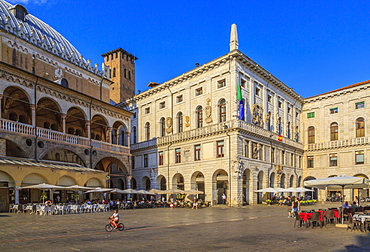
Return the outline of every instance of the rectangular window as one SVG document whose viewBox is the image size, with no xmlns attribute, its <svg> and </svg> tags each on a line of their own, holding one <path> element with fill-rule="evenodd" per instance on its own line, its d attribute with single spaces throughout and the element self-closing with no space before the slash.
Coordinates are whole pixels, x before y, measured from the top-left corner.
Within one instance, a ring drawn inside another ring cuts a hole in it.
<svg viewBox="0 0 370 252">
<path fill-rule="evenodd" d="M 272 96 L 270 95 L 268 95 L 268 102 L 271 103 L 272 103 Z"/>
<path fill-rule="evenodd" d="M 255 92 L 256 96 L 260 96 L 261 94 L 261 90 L 260 89 L 256 87 Z"/>
<path fill-rule="evenodd" d="M 148 108 L 145 108 L 145 114 L 149 114 L 150 112 L 150 107 L 146 107 Z"/>
<path fill-rule="evenodd" d="M 241 83 L 240 83 L 243 88 L 247 87 L 246 86 L 246 80 L 245 79 L 241 79 Z"/>
<path fill-rule="evenodd" d="M 307 168 L 314 168 L 314 157 L 312 156 L 307 156 Z"/>
<path fill-rule="evenodd" d="M 221 141 L 217 141 L 217 157 L 224 157 L 224 142 L 223 140 Z"/>
<path fill-rule="evenodd" d="M 244 144 L 244 156 L 248 158 L 249 158 L 250 153 L 249 152 L 249 141 L 245 141 Z"/>
<path fill-rule="evenodd" d="M 337 154 L 336 153 L 334 154 L 329 154 L 330 164 L 330 166 L 337 166 Z"/>
<path fill-rule="evenodd" d="M 356 164 L 364 164 L 364 152 L 363 150 L 361 151 L 356 151 L 355 154 L 355 158 Z"/>
<path fill-rule="evenodd" d="M 144 163 L 144 167 L 148 167 L 148 154 L 144 154 L 144 158 L 143 163 Z"/>
<path fill-rule="evenodd" d="M 181 148 L 177 148 L 176 150 L 175 148 L 175 163 L 181 163 Z"/>
<path fill-rule="evenodd" d="M 355 103 L 355 108 L 357 109 L 362 108 L 366 107 L 365 106 L 364 102 L 357 102 L 359 103 Z"/>
<path fill-rule="evenodd" d="M 336 108 L 330 108 L 330 114 L 333 114 L 338 113 L 338 107 L 334 107 Z"/>
<path fill-rule="evenodd" d="M 203 94 L 203 89 L 201 86 L 199 89 L 198 87 L 195 91 L 195 96 L 199 96 L 199 95 Z"/>
<path fill-rule="evenodd" d="M 217 87 L 220 88 L 227 86 L 226 85 L 226 79 L 221 79 L 223 80 L 219 80 L 217 83 Z"/>
<path fill-rule="evenodd" d="M 163 151 L 160 151 L 158 155 L 158 165 L 163 165 L 164 163 L 164 156 Z"/>
<path fill-rule="evenodd" d="M 298 168 L 301 168 L 302 166 L 302 156 L 298 156 Z"/>
<path fill-rule="evenodd" d="M 285 165 L 285 161 L 286 155 L 285 157 L 285 152 L 283 149 L 282 151 L 281 154 L 282 152 L 282 157 L 281 164 L 284 165 Z"/>
<path fill-rule="evenodd" d="M 311 112 L 307 113 L 307 118 L 314 118 L 315 116 L 315 112 Z"/>
<path fill-rule="evenodd" d="M 201 145 L 199 144 L 197 145 L 195 145 L 194 148 L 194 160 L 197 161 L 201 160 L 201 155 L 200 157 L 201 151 Z"/>
<path fill-rule="evenodd" d="M 183 101 L 183 95 L 180 95 L 176 97 L 177 104 L 178 103 L 179 103 Z"/>
<path fill-rule="evenodd" d="M 271 149 L 271 163 L 275 163 L 275 149 L 273 146 Z"/>
<path fill-rule="evenodd" d="M 294 167 L 294 155 L 292 152 L 291 155 L 290 166 Z"/>
<path fill-rule="evenodd" d="M 280 101 L 278 101 L 278 108 L 280 108 L 281 110 L 282 106 L 282 102 Z"/>
<path fill-rule="evenodd" d="M 162 101 L 159 105 L 159 108 L 162 109 L 166 107 L 165 102 L 164 100 L 163 103 Z"/>
<path fill-rule="evenodd" d="M 287 112 L 289 115 L 291 113 L 291 109 L 292 108 L 288 107 Z"/>
<path fill-rule="evenodd" d="M 132 169 L 135 169 L 135 156 L 132 156 L 131 159 L 131 165 Z"/>
</svg>

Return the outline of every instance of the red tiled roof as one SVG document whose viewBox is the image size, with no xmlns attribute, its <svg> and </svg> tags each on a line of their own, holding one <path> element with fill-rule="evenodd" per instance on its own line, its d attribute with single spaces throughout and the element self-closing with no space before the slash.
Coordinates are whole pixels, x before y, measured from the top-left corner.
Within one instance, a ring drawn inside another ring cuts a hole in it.
<svg viewBox="0 0 370 252">
<path fill-rule="evenodd" d="M 366 81 L 357 83 L 344 87 L 334 90 L 328 92 L 313 96 L 305 98 L 306 99 L 314 98 L 315 97 L 324 95 L 335 92 L 343 90 L 354 87 L 363 85 L 368 84 L 370 83 L 370 80 L 368 80 Z"/>
</svg>

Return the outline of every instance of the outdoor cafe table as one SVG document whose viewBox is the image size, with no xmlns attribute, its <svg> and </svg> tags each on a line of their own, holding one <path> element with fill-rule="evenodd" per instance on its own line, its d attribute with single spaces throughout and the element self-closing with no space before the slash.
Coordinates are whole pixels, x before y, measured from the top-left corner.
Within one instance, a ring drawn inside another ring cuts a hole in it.
<svg viewBox="0 0 370 252">
<path fill-rule="evenodd" d="M 303 222 L 307 222 L 308 220 L 312 218 L 313 212 L 301 212 L 300 214 L 300 218 L 301 218 Z M 323 215 L 323 211 L 319 210 L 320 211 L 315 211 L 320 213 L 320 221 L 323 221 L 324 220 Z"/>
</svg>

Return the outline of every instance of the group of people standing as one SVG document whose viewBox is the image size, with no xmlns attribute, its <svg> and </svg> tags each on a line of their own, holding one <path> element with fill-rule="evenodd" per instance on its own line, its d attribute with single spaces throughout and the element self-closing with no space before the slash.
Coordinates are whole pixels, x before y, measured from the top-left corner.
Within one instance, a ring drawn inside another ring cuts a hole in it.
<svg viewBox="0 0 370 252">
<path fill-rule="evenodd" d="M 288 218 L 292 217 L 295 218 L 295 213 L 299 211 L 300 209 L 300 202 L 298 198 L 296 197 L 291 198 L 291 196 L 288 196 L 288 197 L 285 202 L 285 203 L 287 206 L 288 214 Z"/>
</svg>

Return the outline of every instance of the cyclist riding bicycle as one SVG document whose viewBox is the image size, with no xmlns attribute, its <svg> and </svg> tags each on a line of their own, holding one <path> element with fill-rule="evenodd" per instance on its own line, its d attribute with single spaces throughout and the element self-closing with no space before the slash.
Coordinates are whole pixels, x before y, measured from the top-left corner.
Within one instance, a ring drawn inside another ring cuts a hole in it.
<svg viewBox="0 0 370 252">
<path fill-rule="evenodd" d="M 118 213 L 118 210 L 114 210 L 114 211 L 113 215 L 108 219 L 111 219 L 111 222 L 116 230 L 117 226 L 117 225 L 120 219 L 120 217 Z"/>
</svg>

